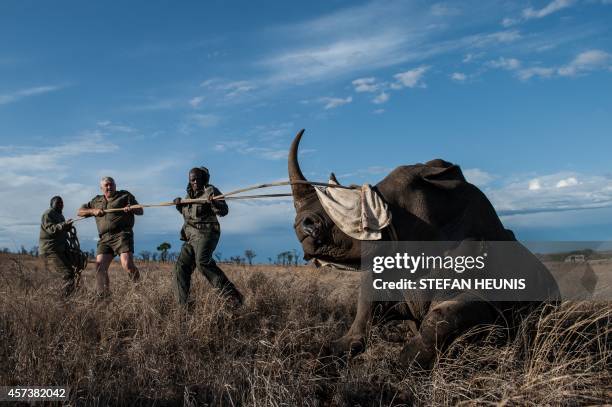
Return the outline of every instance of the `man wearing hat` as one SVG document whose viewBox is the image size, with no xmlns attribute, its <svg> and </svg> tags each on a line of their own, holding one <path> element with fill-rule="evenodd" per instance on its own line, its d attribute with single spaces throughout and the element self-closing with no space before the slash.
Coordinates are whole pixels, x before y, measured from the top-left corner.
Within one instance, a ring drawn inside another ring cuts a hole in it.
<svg viewBox="0 0 612 407">
<path fill-rule="evenodd" d="M 220 191 L 208 182 L 210 177 L 207 167 L 197 167 L 190 170 L 188 175 L 189 179 L 185 199 L 200 199 L 204 202 L 198 203 L 183 204 L 180 196 L 173 200 L 177 210 L 183 215 L 184 223 L 181 232 L 182 248 L 175 266 L 175 282 L 179 303 L 187 305 L 191 282 L 191 275 L 196 267 L 221 294 L 229 299 L 234 307 L 240 306 L 243 301 L 242 295 L 215 262 L 212 256 L 220 237 L 220 227 L 217 216 L 224 216 L 228 214 L 228 207 L 225 200 L 210 200 L 214 196 L 221 195 Z"/>
<path fill-rule="evenodd" d="M 62 213 L 64 205 L 61 196 L 53 196 L 50 201 L 50 208 L 43 213 L 41 220 L 41 225 L 39 237 L 39 250 L 41 255 L 45 259 L 46 267 L 56 275 L 62 279 L 61 286 L 61 295 L 66 298 L 73 293 L 75 288 L 76 283 L 75 274 L 66 253 L 67 249 L 68 232 L 72 226 L 72 219 L 65 220 Z"/>
</svg>

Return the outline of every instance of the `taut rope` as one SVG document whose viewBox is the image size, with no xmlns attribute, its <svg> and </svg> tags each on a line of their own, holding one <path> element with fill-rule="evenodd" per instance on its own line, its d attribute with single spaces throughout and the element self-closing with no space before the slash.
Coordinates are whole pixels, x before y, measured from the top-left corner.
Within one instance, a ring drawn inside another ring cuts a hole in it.
<svg viewBox="0 0 612 407">
<path fill-rule="evenodd" d="M 289 193 L 269 194 L 234 196 L 239 193 L 259 189 L 278 186 L 282 186 L 296 184 L 305 184 L 317 186 L 322 186 L 345 189 L 356 189 L 358 187 L 310 181 L 296 180 L 298 181 L 284 181 L 260 184 L 245 188 L 239 189 L 223 194 L 211 197 L 210 200 L 206 199 L 182 199 L 180 204 L 185 204 L 209 202 L 211 200 L 228 200 L 251 199 L 263 198 L 284 197 L 293 196 Z M 159 207 L 175 206 L 173 201 L 154 204 L 141 204 L 129 206 L 133 209 Z M 124 208 L 113 208 L 109 209 L 104 209 L 104 211 L 108 213 L 124 211 Z M 89 218 L 90 217 L 78 217 L 72 221 L 75 222 Z"/>
</svg>

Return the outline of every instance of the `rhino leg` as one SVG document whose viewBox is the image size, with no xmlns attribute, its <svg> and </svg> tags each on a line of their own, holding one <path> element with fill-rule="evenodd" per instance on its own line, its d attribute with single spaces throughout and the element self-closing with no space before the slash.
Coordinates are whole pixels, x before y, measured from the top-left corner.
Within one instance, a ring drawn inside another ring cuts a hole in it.
<svg viewBox="0 0 612 407">
<path fill-rule="evenodd" d="M 371 275 L 370 273 L 364 273 L 361 283 L 356 315 L 354 320 L 348 332 L 338 340 L 332 342 L 329 347 L 329 350 L 332 355 L 341 357 L 346 355 L 355 356 L 365 351 L 366 347 L 366 341 L 368 329 L 374 324 L 384 323 L 390 320 L 403 319 L 409 318 L 410 312 L 405 303 L 390 300 L 386 301 L 377 301 L 373 302 Z"/>
<path fill-rule="evenodd" d="M 458 298 L 441 302 L 432 307 L 425 317 L 420 327 L 418 334 L 410 338 L 402 350 L 400 356 L 400 362 L 405 366 L 417 365 L 421 368 L 427 370 L 431 369 L 434 363 L 438 352 L 445 349 L 453 340 L 470 329 L 481 324 L 493 324 L 500 316 L 491 304 L 467 299 L 460 296 Z"/>
<path fill-rule="evenodd" d="M 334 341 L 330 344 L 330 354 L 341 357 L 347 354 L 354 356 L 365 351 L 366 343 L 367 328 L 372 318 L 373 312 L 373 304 L 367 297 L 364 292 L 364 284 L 362 284 L 360 290 L 355 318 L 348 332 L 338 340 Z"/>
</svg>

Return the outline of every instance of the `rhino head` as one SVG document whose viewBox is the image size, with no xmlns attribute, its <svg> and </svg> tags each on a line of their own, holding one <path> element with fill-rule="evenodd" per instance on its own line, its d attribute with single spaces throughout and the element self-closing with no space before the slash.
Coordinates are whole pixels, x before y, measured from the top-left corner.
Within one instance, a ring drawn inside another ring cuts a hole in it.
<svg viewBox="0 0 612 407">
<path fill-rule="evenodd" d="M 350 268 L 357 268 L 361 259 L 361 246 L 360 241 L 352 238 L 347 235 L 338 228 L 324 210 L 312 185 L 301 183 L 293 183 L 292 192 L 296 214 L 294 226 L 295 232 L 303 248 L 305 260 L 313 260 L 315 264 L 331 263 Z M 292 143 L 289 153 L 288 162 L 289 181 L 307 181 L 300 168 L 297 157 L 299 144 L 305 130 L 301 130 L 296 136 Z"/>
</svg>

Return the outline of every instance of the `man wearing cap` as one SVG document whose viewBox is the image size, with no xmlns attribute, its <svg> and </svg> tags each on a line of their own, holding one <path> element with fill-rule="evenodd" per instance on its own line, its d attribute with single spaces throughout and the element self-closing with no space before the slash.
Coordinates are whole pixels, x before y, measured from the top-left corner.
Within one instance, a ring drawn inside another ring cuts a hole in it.
<svg viewBox="0 0 612 407">
<path fill-rule="evenodd" d="M 132 208 L 139 203 L 130 192 L 123 190 L 117 191 L 115 182 L 112 177 L 103 177 L 99 183 L 103 195 L 98 195 L 79 209 L 78 215 L 86 217 L 91 216 L 96 216 L 96 224 L 99 236 L 96 255 L 96 275 L 98 295 L 104 298 L 110 294 L 110 283 L 108 273 L 108 269 L 114 257 L 119 255 L 123 269 L 127 271 L 131 280 L 136 282 L 139 278 L 139 271 L 133 260 L 134 247 L 133 228 L 135 222 L 134 215 L 143 215 L 143 208 Z M 108 209 L 119 209 L 123 211 L 107 212 Z"/>
<path fill-rule="evenodd" d="M 220 237 L 220 227 L 217 216 L 224 216 L 228 214 L 228 207 L 225 200 L 210 200 L 214 196 L 222 194 L 215 186 L 209 184 L 209 171 L 204 167 L 190 169 L 186 199 L 200 199 L 204 202 L 183 204 L 180 197 L 174 200 L 177 210 L 183 215 L 184 223 L 181 232 L 181 239 L 184 243 L 175 266 L 175 282 L 179 303 L 187 305 L 193 270 L 197 267 L 213 286 L 222 292 L 220 293 L 230 300 L 232 306 L 236 307 L 241 305 L 243 301 L 242 295 L 215 262 L 212 256 Z"/>
<path fill-rule="evenodd" d="M 53 196 L 50 201 L 50 208 L 43 213 L 41 220 L 41 225 L 39 237 L 39 250 L 45 261 L 47 269 L 53 272 L 56 276 L 61 278 L 61 295 L 66 298 L 73 293 L 75 288 L 75 273 L 66 254 L 67 246 L 68 232 L 72 226 L 72 219 L 65 220 L 62 212 L 64 207 L 62 198 L 59 196 Z"/>
</svg>

